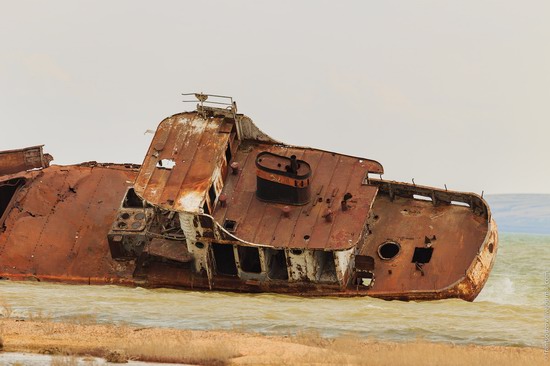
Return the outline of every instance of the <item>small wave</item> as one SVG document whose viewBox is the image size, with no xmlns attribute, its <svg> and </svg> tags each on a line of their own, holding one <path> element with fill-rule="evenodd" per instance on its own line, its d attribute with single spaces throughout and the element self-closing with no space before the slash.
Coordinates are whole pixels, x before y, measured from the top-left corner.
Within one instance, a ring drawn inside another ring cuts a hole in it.
<svg viewBox="0 0 550 366">
<path fill-rule="evenodd" d="M 480 294 L 476 300 L 477 301 L 483 301 L 495 303 L 500 304 L 507 304 L 516 305 L 521 303 L 518 298 L 516 294 L 516 287 L 514 283 L 511 278 L 507 277 L 499 277 L 498 279 L 490 280 Z"/>
</svg>

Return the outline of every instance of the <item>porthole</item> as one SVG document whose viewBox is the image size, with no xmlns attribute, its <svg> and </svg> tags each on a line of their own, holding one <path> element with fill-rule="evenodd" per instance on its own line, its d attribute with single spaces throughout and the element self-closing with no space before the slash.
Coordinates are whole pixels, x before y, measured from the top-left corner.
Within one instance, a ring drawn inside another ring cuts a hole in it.
<svg viewBox="0 0 550 366">
<path fill-rule="evenodd" d="M 401 249 L 399 244 L 395 242 L 391 241 L 389 241 L 382 243 L 378 248 L 378 254 L 381 259 L 385 260 L 389 260 L 394 258 L 399 254 L 400 250 Z"/>
<path fill-rule="evenodd" d="M 303 254 L 303 250 L 299 249 L 291 249 L 291 253 L 294 255 L 299 255 Z"/>
<path fill-rule="evenodd" d="M 195 245 L 197 248 L 202 249 L 205 247 L 204 243 L 200 242 L 196 242 Z"/>
</svg>

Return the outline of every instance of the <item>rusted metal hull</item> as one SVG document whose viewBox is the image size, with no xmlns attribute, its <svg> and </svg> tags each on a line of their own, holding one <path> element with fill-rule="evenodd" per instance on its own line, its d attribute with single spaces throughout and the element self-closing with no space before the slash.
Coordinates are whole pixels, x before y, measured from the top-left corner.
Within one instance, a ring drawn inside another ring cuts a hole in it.
<svg viewBox="0 0 550 366">
<path fill-rule="evenodd" d="M 14 207 L 4 221 L 5 230 L 0 234 L 0 277 L 6 279 L 44 281 L 80 284 L 114 284 L 135 286 L 242 292 L 271 292 L 307 296 L 336 296 L 341 297 L 368 296 L 391 300 L 431 300 L 449 298 L 460 298 L 472 302 L 483 287 L 493 265 L 498 246 L 498 237 L 496 225 L 491 219 L 486 234 L 465 274 L 446 286 L 428 289 L 416 289 L 408 282 L 409 288 L 396 289 L 364 288 L 352 285 L 342 288 L 338 285 L 303 282 L 242 280 L 232 276 L 215 276 L 213 282 L 176 262 L 151 261 L 145 269 L 137 270 L 135 261 L 119 261 L 112 259 L 106 239 L 126 190 L 130 187 L 137 173 L 135 167 L 112 165 L 53 167 L 47 169 L 2 177 L 0 180 L 12 179 L 16 176 L 27 179 L 26 188 L 17 194 Z M 382 282 L 380 275 L 377 281 Z"/>
<path fill-rule="evenodd" d="M 197 111 L 177 114 L 162 121 L 141 166 L 132 165 L 87 163 L 71 166 L 49 166 L 50 158 L 38 147 L 0 153 L 0 277 L 5 279 L 47 281 L 87 284 L 116 284 L 134 286 L 246 292 L 272 292 L 308 296 L 368 296 L 391 300 L 428 300 L 455 298 L 473 301 L 485 284 L 494 262 L 498 246 L 497 228 L 487 203 L 478 195 L 370 178 L 369 174 L 382 175 L 383 167 L 377 161 L 315 149 L 285 145 L 262 133 L 248 117 L 238 114 L 232 101 L 228 109 L 202 107 L 208 96 L 197 94 L 201 104 Z"/>
<path fill-rule="evenodd" d="M 132 273 L 123 263 L 118 263 L 111 259 L 107 242 L 107 234 L 116 214 L 122 196 L 135 177 L 136 173 L 135 169 L 117 165 L 105 166 L 75 166 L 65 167 L 55 166 L 41 170 L 12 175 L 4 178 L 22 178 L 26 180 L 25 185 L 14 195 L 12 209 L 4 215 L 0 237 L 0 277 L 13 279 L 60 280 L 69 282 L 92 283 L 127 282 Z"/>
</svg>

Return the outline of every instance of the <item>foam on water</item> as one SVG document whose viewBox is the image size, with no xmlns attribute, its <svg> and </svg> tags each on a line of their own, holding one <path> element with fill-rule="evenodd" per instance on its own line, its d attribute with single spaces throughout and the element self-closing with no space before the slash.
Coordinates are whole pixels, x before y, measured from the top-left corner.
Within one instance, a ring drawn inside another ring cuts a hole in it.
<svg viewBox="0 0 550 366">
<path fill-rule="evenodd" d="M 429 302 L 412 302 L 386 301 L 368 298 L 307 298 L 270 294 L 242 294 L 134 288 L 111 286 L 86 286 L 0 281 L 0 302 L 10 303 L 13 311 L 12 316 L 23 317 L 38 313 L 47 314 L 55 320 L 62 320 L 75 316 L 92 315 L 102 322 L 118 322 L 150 327 L 172 327 L 188 329 L 235 329 L 271 334 L 288 334 L 306 330 L 314 330 L 326 336 L 349 334 L 386 340 L 404 341 L 420 338 L 437 341 L 491 345 L 543 346 L 545 306 L 545 273 L 550 263 L 550 236 L 501 234 L 501 245 L 493 271 L 483 291 L 474 303 L 454 299 Z"/>
</svg>

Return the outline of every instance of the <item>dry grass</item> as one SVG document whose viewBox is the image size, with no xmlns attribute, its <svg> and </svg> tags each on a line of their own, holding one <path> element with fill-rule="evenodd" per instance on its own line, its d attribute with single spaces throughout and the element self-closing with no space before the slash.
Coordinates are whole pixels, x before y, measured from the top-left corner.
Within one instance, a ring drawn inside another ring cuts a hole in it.
<svg viewBox="0 0 550 366">
<path fill-rule="evenodd" d="M 293 343 L 303 344 L 303 345 L 315 347 L 323 347 L 327 346 L 330 342 L 330 340 L 321 336 L 319 332 L 315 330 L 307 330 L 298 332 L 294 336 L 290 336 Z"/>
<path fill-rule="evenodd" d="M 52 316 L 51 314 L 40 311 L 36 312 L 32 312 L 28 311 L 27 316 L 28 320 L 32 321 L 41 322 L 51 322 L 52 320 Z"/>
<path fill-rule="evenodd" d="M 313 346 L 318 345 L 319 349 L 315 352 L 309 352 L 294 359 L 293 364 L 310 365 L 342 365 L 397 366 L 416 365 L 433 366 L 446 365 L 450 366 L 469 365 L 529 366 L 534 365 L 543 365 L 546 361 L 542 350 L 508 347 L 459 346 L 447 344 L 430 343 L 422 340 L 408 343 L 379 342 L 350 336 L 340 337 L 332 340 L 316 339 L 314 335 L 308 334 L 306 338 L 302 335 L 295 341 Z M 276 357 L 261 363 L 268 364 L 280 364 L 282 360 Z"/>
<path fill-rule="evenodd" d="M 80 314 L 76 315 L 73 315 L 66 317 L 63 318 L 63 322 L 66 323 L 79 325 L 83 325 L 98 324 L 98 320 L 97 315 L 89 314 Z"/>
<path fill-rule="evenodd" d="M 78 358 L 74 356 L 55 356 L 54 358 L 53 356 L 51 361 L 50 366 L 78 366 Z"/>
<path fill-rule="evenodd" d="M 3 317 L 8 318 L 8 319 L 11 318 L 13 312 L 13 308 L 12 307 L 9 303 L 5 301 L 1 301 L 0 304 L 0 309 Z"/>
<path fill-rule="evenodd" d="M 240 356 L 235 348 L 227 343 L 220 343 L 202 339 L 194 339 L 189 336 L 182 335 L 177 337 L 150 339 L 135 339 L 124 344 L 120 344 L 118 347 L 124 350 L 130 359 L 138 360 L 148 362 L 185 363 L 201 365 L 226 365 L 233 358 Z"/>
</svg>

